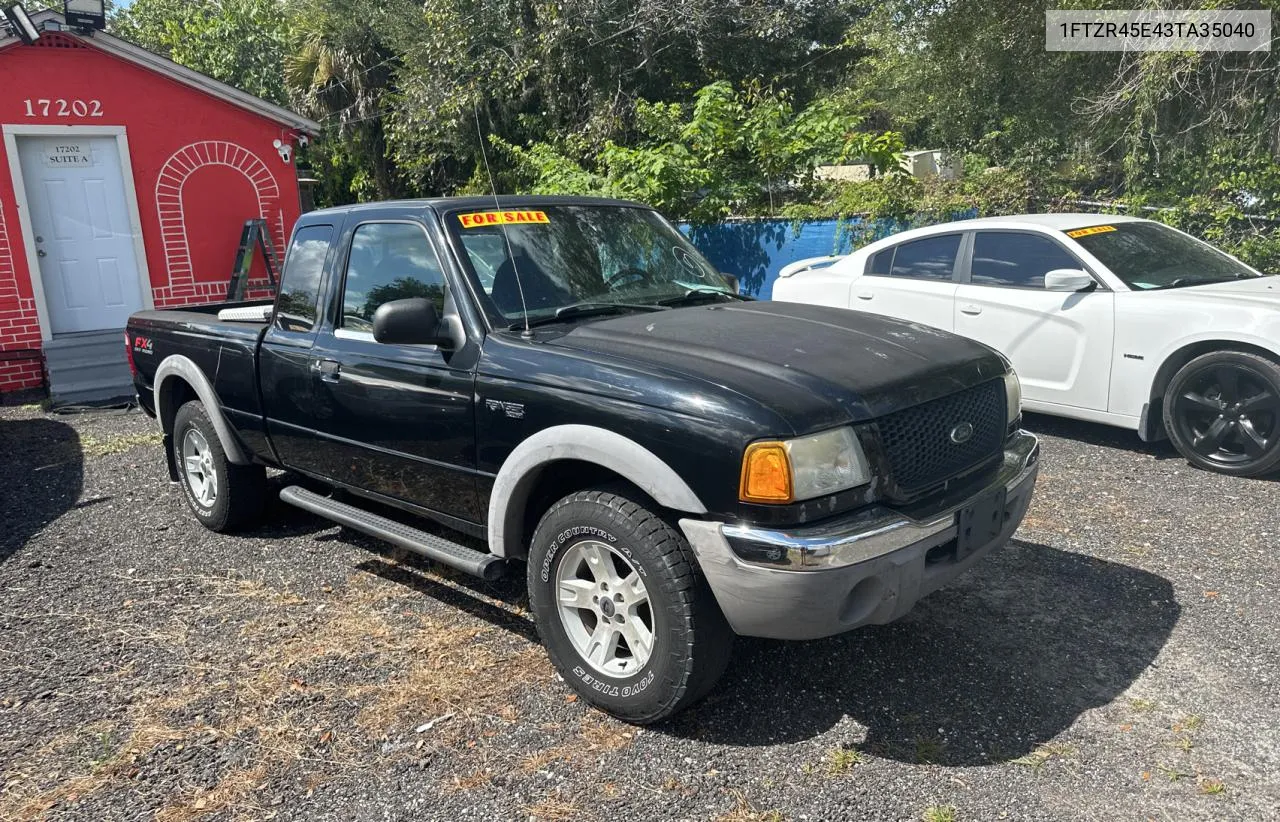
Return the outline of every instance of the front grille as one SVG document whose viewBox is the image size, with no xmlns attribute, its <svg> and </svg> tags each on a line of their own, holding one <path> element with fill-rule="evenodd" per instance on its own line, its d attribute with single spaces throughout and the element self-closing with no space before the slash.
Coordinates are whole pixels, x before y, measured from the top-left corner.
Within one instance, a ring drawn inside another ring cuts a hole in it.
<svg viewBox="0 0 1280 822">
<path fill-rule="evenodd" d="M 991 458 L 1001 449 L 1006 427 L 1006 407 L 1003 380 L 993 380 L 978 386 L 889 415 L 877 421 L 878 432 L 892 478 L 901 489 L 911 491 L 944 481 Z M 965 422 L 973 426 L 973 434 L 959 445 L 952 440 L 952 432 Z"/>
</svg>

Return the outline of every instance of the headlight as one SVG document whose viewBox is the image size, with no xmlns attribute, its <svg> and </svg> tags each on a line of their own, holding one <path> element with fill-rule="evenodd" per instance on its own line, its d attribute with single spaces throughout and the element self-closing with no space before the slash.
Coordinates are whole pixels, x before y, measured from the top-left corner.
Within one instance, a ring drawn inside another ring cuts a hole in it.
<svg viewBox="0 0 1280 822">
<path fill-rule="evenodd" d="M 1011 425 L 1021 417 L 1021 391 L 1020 380 L 1011 366 L 1004 376 L 1007 406 L 1007 424 Z"/>
<path fill-rule="evenodd" d="M 750 444 L 744 455 L 740 486 L 740 500 L 748 502 L 785 503 L 827 495 L 866 483 L 870 478 L 865 456 L 851 428 L 846 427 L 785 441 L 767 441 Z"/>
</svg>

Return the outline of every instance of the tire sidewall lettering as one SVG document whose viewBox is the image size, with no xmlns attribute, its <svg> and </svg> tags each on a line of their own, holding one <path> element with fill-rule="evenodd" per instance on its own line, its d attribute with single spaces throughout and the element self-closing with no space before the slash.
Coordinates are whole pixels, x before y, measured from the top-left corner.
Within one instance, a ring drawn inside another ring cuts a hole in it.
<svg viewBox="0 0 1280 822">
<path fill-rule="evenodd" d="M 655 672 L 651 669 L 636 682 L 621 686 L 602 680 L 586 671 L 581 665 L 574 667 L 572 673 L 581 681 L 583 685 L 602 695 L 617 698 L 626 698 L 637 696 L 647 689 L 653 682 L 655 678 Z"/>
<path fill-rule="evenodd" d="M 540 567 L 540 580 L 545 583 L 550 582 L 550 574 L 556 558 L 564 547 L 578 537 L 595 537 L 606 541 L 627 557 L 633 564 L 641 575 L 645 576 L 644 570 L 634 560 L 631 552 L 624 544 L 619 544 L 616 536 L 605 529 L 590 525 L 577 525 L 563 530 L 552 539 Z"/>
</svg>

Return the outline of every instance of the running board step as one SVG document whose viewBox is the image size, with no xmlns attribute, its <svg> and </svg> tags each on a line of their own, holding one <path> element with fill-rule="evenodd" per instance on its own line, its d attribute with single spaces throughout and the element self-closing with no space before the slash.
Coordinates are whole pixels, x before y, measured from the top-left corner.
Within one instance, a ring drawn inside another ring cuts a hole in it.
<svg viewBox="0 0 1280 822">
<path fill-rule="evenodd" d="M 474 576 L 490 581 L 499 578 L 505 570 L 504 560 L 492 554 L 483 553 L 363 509 L 316 494 L 299 486 L 288 486 L 280 492 L 280 499 L 284 502 L 423 556 L 434 561 Z"/>
</svg>

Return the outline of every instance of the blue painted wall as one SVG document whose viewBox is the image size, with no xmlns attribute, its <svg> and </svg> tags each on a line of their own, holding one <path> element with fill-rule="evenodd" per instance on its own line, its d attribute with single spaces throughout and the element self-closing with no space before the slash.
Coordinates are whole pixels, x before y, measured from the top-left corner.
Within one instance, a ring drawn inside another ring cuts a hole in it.
<svg viewBox="0 0 1280 822">
<path fill-rule="evenodd" d="M 788 220 L 748 220 L 696 226 L 682 224 L 680 228 L 705 257 L 721 271 L 739 276 L 743 292 L 763 299 L 771 298 L 773 284 L 781 268 L 787 264 L 804 258 L 848 253 L 855 248 L 913 226 L 892 220 L 865 221 L 855 218 L 848 221 L 831 220 L 796 222 Z M 952 219 L 962 219 L 976 215 L 964 213 Z"/>
</svg>

